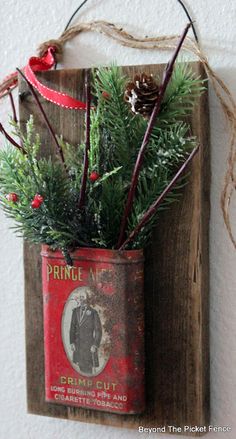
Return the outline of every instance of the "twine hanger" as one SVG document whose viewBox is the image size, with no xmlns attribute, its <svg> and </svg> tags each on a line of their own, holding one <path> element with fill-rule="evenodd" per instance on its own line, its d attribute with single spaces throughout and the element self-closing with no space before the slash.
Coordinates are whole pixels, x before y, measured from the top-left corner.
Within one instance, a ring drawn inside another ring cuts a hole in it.
<svg viewBox="0 0 236 439">
<path fill-rule="evenodd" d="M 196 30 L 192 19 L 185 5 L 182 0 L 176 0 L 184 11 L 189 21 L 191 21 L 194 38 L 187 37 L 182 47 L 185 51 L 195 55 L 201 62 L 208 78 L 212 85 L 229 125 L 230 134 L 229 151 L 227 161 L 227 165 L 220 202 L 224 220 L 228 233 L 233 244 L 236 250 L 236 239 L 232 230 L 230 214 L 230 205 L 236 186 L 236 104 L 229 89 L 224 82 L 214 71 L 211 67 L 206 56 L 201 48 Z M 60 37 L 56 39 L 52 39 L 41 44 L 38 49 L 39 56 L 43 55 L 49 47 L 54 46 L 56 61 L 62 61 L 64 48 L 65 44 L 83 32 L 93 32 L 100 33 L 122 45 L 122 46 L 136 49 L 149 50 L 174 51 L 180 35 L 167 35 L 156 37 L 148 37 L 142 38 L 131 34 L 112 23 L 102 20 L 85 23 L 80 23 L 70 26 L 74 17 L 87 2 L 89 0 L 84 0 L 72 15 Z"/>
</svg>

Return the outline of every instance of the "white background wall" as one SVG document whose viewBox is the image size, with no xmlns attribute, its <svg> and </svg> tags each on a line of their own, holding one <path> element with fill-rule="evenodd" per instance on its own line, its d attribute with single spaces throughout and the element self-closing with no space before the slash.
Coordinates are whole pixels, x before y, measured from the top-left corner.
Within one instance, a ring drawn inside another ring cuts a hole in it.
<svg viewBox="0 0 236 439">
<path fill-rule="evenodd" d="M 115 439 L 145 437 L 136 431 L 132 431 L 34 416 L 26 414 L 24 322 L 24 295 L 22 249 L 22 241 L 14 236 L 10 228 L 13 224 L 0 213 L 1 244 L 0 249 L 0 290 L 1 294 L 0 323 L 0 439 L 65 439 L 87 439 L 91 437 Z M 233 430 L 229 433 L 210 433 L 207 437 L 234 439 L 236 432 L 236 322 L 236 254 L 229 240 L 224 226 L 219 203 L 227 156 L 227 127 L 218 102 L 210 88 L 211 139 L 212 143 L 212 177 L 210 239 L 211 282 L 211 399 L 212 423 L 216 425 L 229 425 Z M 34 54 L 39 43 L 59 35 L 68 19 L 78 4 L 78 0 L 43 0 L 39 1 L 25 0 L 1 0 L 0 55 L 0 78 L 13 71 L 16 66 L 22 67 L 29 56 Z M 185 25 L 186 20 L 176 0 L 141 0 L 89 0 L 88 5 L 80 16 L 80 20 L 103 19 L 114 22 L 140 35 L 150 35 L 180 33 Z M 230 88 L 236 100 L 236 25 L 236 5 L 234 0 L 188 0 L 188 4 L 196 19 L 202 42 L 212 65 Z M 152 52 L 143 52 L 123 48 L 99 35 L 85 34 L 67 45 L 64 67 L 84 67 L 102 63 L 108 63 L 115 59 L 120 64 L 132 64 L 155 63 L 167 60 L 167 56 Z M 6 123 L 10 108 L 6 100 L 0 102 L 0 121 Z M 236 212 L 234 200 L 233 210 L 234 216 Z"/>
</svg>

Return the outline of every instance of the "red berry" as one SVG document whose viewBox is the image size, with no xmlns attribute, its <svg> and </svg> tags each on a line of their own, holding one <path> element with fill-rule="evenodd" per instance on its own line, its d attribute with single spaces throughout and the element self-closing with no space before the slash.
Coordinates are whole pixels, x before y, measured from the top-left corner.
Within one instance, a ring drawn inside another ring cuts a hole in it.
<svg viewBox="0 0 236 439">
<path fill-rule="evenodd" d="M 8 201 L 10 201 L 14 203 L 15 203 L 17 202 L 19 198 L 17 194 L 15 193 L 9 193 L 6 197 Z"/>
<path fill-rule="evenodd" d="M 90 174 L 89 178 L 91 182 L 94 182 L 100 178 L 100 175 L 95 171 L 94 171 Z"/>
<path fill-rule="evenodd" d="M 38 200 L 36 199 L 34 199 L 31 203 L 31 207 L 34 209 L 36 209 L 40 207 L 42 203 Z"/>
<path fill-rule="evenodd" d="M 104 91 L 102 93 L 102 97 L 106 100 L 110 99 L 110 94 L 108 92 Z"/>
<path fill-rule="evenodd" d="M 44 199 L 43 196 L 37 193 L 34 198 L 34 200 L 37 200 L 41 202 L 39 203 L 43 203 Z"/>
</svg>

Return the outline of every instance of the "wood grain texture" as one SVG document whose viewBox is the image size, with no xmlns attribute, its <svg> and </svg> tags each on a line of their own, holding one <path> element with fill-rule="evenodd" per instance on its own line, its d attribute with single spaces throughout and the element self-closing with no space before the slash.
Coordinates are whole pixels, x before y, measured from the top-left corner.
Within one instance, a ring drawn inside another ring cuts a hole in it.
<svg viewBox="0 0 236 439">
<path fill-rule="evenodd" d="M 25 244 L 24 250 L 27 375 L 28 409 L 30 413 L 136 429 L 140 425 L 148 427 L 173 425 L 182 427 L 186 425 L 209 425 L 209 354 L 208 331 L 208 298 L 209 288 L 208 273 L 209 269 L 208 252 L 209 195 L 210 177 L 208 104 L 207 103 L 207 92 L 197 102 L 191 123 L 193 133 L 198 137 L 201 147 L 199 152 L 190 166 L 191 176 L 180 201 L 161 215 L 158 226 L 154 232 L 152 243 L 146 250 L 145 276 L 146 336 L 146 371 L 147 409 L 143 415 L 117 415 L 87 409 L 71 408 L 44 402 L 44 393 L 43 313 L 42 308 L 40 247 Z M 68 142 L 77 144 L 83 132 L 83 112 L 62 109 L 42 100 L 43 105 L 57 134 L 62 134 Z M 42 73 L 41 78 L 44 83 L 58 90 L 67 92 L 79 99 L 84 99 L 84 70 L 65 70 Z M 55 152 L 55 147 L 31 95 L 24 95 L 20 102 L 20 117 L 22 125 L 27 120 L 30 114 L 34 115 L 37 130 L 40 134 L 43 142 L 43 154 L 47 155 Z M 135 72 L 145 71 L 159 75 L 163 70 L 163 65 L 124 67 L 124 71 L 132 77 Z M 194 71 L 199 75 L 204 76 L 201 63 L 191 63 Z M 20 86 L 21 94 L 27 90 L 26 84 L 21 81 Z"/>
</svg>

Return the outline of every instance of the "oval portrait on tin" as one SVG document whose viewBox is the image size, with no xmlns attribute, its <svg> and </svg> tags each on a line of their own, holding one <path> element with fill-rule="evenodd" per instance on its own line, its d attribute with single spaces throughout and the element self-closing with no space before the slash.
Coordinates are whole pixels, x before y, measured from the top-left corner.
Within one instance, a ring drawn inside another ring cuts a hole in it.
<svg viewBox="0 0 236 439">
<path fill-rule="evenodd" d="M 93 293 L 87 286 L 77 288 L 72 292 L 68 298 L 64 307 L 61 324 L 62 340 L 67 357 L 72 367 L 82 375 L 89 376 L 95 376 L 101 373 L 105 366 L 109 358 L 110 352 L 110 338 L 105 329 L 105 317 L 104 309 L 99 305 L 94 305 Z"/>
</svg>

